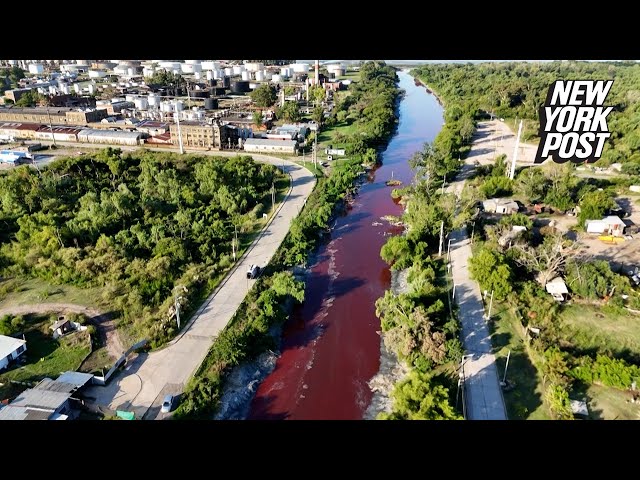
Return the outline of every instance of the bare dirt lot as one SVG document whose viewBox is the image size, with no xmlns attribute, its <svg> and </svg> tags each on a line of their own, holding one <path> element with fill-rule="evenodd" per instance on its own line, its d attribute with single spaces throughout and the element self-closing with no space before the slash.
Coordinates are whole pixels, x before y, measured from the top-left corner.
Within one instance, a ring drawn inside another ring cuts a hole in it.
<svg viewBox="0 0 640 480">
<path fill-rule="evenodd" d="M 502 154 L 506 154 L 508 160 L 512 160 L 516 139 L 516 135 L 505 122 L 497 120 L 479 122 L 473 137 L 473 148 L 466 159 L 471 162 L 477 162 L 482 165 L 494 163 L 496 157 Z M 537 145 L 527 144 L 521 142 L 518 149 L 518 153 L 517 164 L 524 165 L 532 165 L 534 161 L 537 148 Z"/>
</svg>

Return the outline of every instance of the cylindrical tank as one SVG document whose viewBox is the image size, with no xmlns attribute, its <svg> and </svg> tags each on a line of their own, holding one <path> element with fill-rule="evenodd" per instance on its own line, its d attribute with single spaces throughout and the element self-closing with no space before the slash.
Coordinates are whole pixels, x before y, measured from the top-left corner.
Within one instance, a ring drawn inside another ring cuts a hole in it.
<svg viewBox="0 0 640 480">
<path fill-rule="evenodd" d="M 201 64 L 203 70 L 210 71 L 216 70 L 219 69 L 219 64 L 218 62 L 210 61 L 203 61 Z"/>
<path fill-rule="evenodd" d="M 241 77 L 243 81 L 247 81 L 250 80 L 250 72 L 249 72 L 245 70 L 241 73 Z"/>
<path fill-rule="evenodd" d="M 249 81 L 236 81 L 231 83 L 231 92 L 236 93 L 245 93 L 250 91 L 249 85 Z"/>
<path fill-rule="evenodd" d="M 127 67 L 127 75 L 130 76 L 134 76 L 136 73 L 136 69 L 132 67 Z"/>
<path fill-rule="evenodd" d="M 135 98 L 134 103 L 137 109 L 140 110 L 147 110 L 148 106 L 148 101 L 147 97 L 139 97 Z"/>
<path fill-rule="evenodd" d="M 174 106 L 171 102 L 167 101 L 162 101 L 160 104 L 160 110 L 163 112 L 173 112 L 174 108 Z"/>
<path fill-rule="evenodd" d="M 213 80 L 214 76 L 212 71 L 210 70 L 209 69 L 206 73 L 206 79 L 209 80 Z"/>
<path fill-rule="evenodd" d="M 94 94 L 96 89 L 94 84 L 89 84 L 88 87 L 88 91 L 89 95 L 93 95 Z"/>
<path fill-rule="evenodd" d="M 180 112 L 184 110 L 184 104 L 183 102 L 178 100 L 179 101 L 175 101 L 175 110 L 178 112 Z"/>
<path fill-rule="evenodd" d="M 282 79 L 281 75 L 277 74 L 273 75 L 272 76 L 271 81 L 274 83 L 278 83 L 282 81 Z"/>
<path fill-rule="evenodd" d="M 295 73 L 305 73 L 309 71 L 310 65 L 307 63 L 296 63 L 291 65 L 291 67 Z"/>
<path fill-rule="evenodd" d="M 130 94 L 126 94 L 128 95 L 125 95 L 125 100 L 128 102 L 134 102 L 134 101 L 137 97 L 137 95 Z"/>
<path fill-rule="evenodd" d="M 214 95 L 218 96 L 226 94 L 225 93 L 225 88 L 223 87 L 215 87 L 211 89 L 211 94 Z"/>
<path fill-rule="evenodd" d="M 230 76 L 233 75 L 233 69 L 230 67 L 228 67 L 224 69 L 224 73 L 226 76 Z"/>
<path fill-rule="evenodd" d="M 173 71 L 179 69 L 181 64 L 179 62 L 167 61 L 163 61 L 159 62 L 159 67 L 163 68 L 169 71 Z"/>
<path fill-rule="evenodd" d="M 148 105 L 151 106 L 158 106 L 160 102 L 159 97 L 158 95 L 151 93 L 153 94 L 149 94 L 148 99 Z"/>
<path fill-rule="evenodd" d="M 194 71 L 194 76 L 196 80 L 200 80 L 201 78 L 201 73 L 197 71 L 195 73 Z"/>
<path fill-rule="evenodd" d="M 249 88 L 252 90 L 256 89 L 256 88 L 260 85 L 254 82 L 253 82 L 249 84 Z"/>
<path fill-rule="evenodd" d="M 224 71 L 220 69 L 217 69 L 213 71 L 213 75 L 214 79 L 222 79 L 224 76 Z"/>
<path fill-rule="evenodd" d="M 264 69 L 264 64 L 259 62 L 249 62 L 244 65 L 246 69 L 247 70 L 253 72 L 259 71 Z"/>
<path fill-rule="evenodd" d="M 210 98 L 206 98 L 204 102 L 204 106 L 205 110 L 213 110 L 218 108 L 218 99 Z"/>
<path fill-rule="evenodd" d="M 236 65 L 232 67 L 234 76 L 235 75 L 241 75 L 244 69 L 245 68 L 239 65 Z"/>
<path fill-rule="evenodd" d="M 229 76 L 224 76 L 222 86 L 225 88 L 230 88 L 231 84 L 231 81 Z"/>
<path fill-rule="evenodd" d="M 255 80 L 258 81 L 264 81 L 265 79 L 265 74 L 263 70 L 260 70 L 255 72 Z"/>
<path fill-rule="evenodd" d="M 187 64 L 196 65 L 194 64 L 199 64 L 201 63 L 200 60 L 185 60 L 185 63 Z"/>
</svg>

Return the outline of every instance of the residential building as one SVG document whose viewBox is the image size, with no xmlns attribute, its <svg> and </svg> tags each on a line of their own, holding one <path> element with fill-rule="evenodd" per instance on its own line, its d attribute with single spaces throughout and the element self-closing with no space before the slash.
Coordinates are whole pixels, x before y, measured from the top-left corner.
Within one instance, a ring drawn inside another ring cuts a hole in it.
<svg viewBox="0 0 640 480">
<path fill-rule="evenodd" d="M 297 142 L 293 140 L 279 140 L 269 139 L 249 138 L 244 141 L 244 150 L 248 152 L 278 153 L 296 154 Z"/>
<path fill-rule="evenodd" d="M 626 224 L 617 216 L 608 216 L 600 220 L 588 220 L 585 222 L 588 234 L 589 233 L 610 235 L 618 237 L 623 236 L 624 230 L 626 228 Z"/>
<path fill-rule="evenodd" d="M 26 351 L 26 341 L 22 339 L 19 339 L 3 335 L 0 335 L 0 370 L 4 369 Z"/>
<path fill-rule="evenodd" d="M 489 213 L 510 214 L 516 213 L 519 211 L 519 207 L 518 203 L 509 199 L 495 198 L 493 199 L 489 199 L 482 202 L 483 207 L 484 211 Z"/>
</svg>

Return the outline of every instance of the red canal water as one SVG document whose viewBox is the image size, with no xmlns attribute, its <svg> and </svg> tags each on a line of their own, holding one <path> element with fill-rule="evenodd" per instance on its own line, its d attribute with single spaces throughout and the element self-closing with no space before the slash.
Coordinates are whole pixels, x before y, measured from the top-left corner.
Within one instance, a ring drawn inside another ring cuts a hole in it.
<svg viewBox="0 0 640 480">
<path fill-rule="evenodd" d="M 390 271 L 378 254 L 388 235 L 399 232 L 381 219 L 382 215 L 401 215 L 401 207 L 394 202 L 390 195 L 392 189 L 384 183 L 393 177 L 409 184 L 414 176 L 407 162 L 415 152 L 421 149 L 424 142 L 434 140 L 443 122 L 442 109 L 433 95 L 427 94 L 425 87 L 418 87 L 407 73 L 399 72 L 400 86 L 406 93 L 399 106 L 399 124 L 397 132 L 382 155 L 382 166 L 369 174 L 351 209 L 336 220 L 330 241 L 320 248 L 307 280 L 306 298 L 303 304 L 296 308 L 284 329 L 281 354 L 273 371 L 260 385 L 252 402 L 249 419 L 361 419 L 373 396 L 367 383 L 378 371 L 380 363 L 380 323 L 375 314 L 375 301 L 390 287 Z"/>
</svg>

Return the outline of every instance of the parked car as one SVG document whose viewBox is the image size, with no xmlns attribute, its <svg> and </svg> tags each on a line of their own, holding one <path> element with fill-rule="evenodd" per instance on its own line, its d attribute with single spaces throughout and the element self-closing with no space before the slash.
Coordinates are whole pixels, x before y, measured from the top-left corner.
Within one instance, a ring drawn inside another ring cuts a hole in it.
<svg viewBox="0 0 640 480">
<path fill-rule="evenodd" d="M 173 395 L 167 394 L 164 398 L 161 409 L 162 414 L 163 413 L 169 413 L 171 410 L 173 405 L 173 401 L 174 399 Z"/>
<path fill-rule="evenodd" d="M 252 264 L 249 268 L 247 272 L 247 278 L 250 279 L 254 279 L 258 277 L 260 273 L 260 268 L 258 265 Z"/>
</svg>

